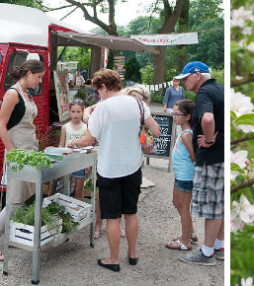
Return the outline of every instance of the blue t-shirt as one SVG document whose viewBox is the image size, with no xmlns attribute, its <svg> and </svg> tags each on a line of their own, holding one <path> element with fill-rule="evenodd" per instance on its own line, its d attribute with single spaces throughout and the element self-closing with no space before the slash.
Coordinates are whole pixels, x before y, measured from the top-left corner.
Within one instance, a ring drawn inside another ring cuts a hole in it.
<svg viewBox="0 0 254 286">
<path fill-rule="evenodd" d="M 165 96 L 162 104 L 167 106 L 167 108 L 172 108 L 173 110 L 173 107 L 176 101 L 183 99 L 184 99 L 184 92 L 182 87 L 180 85 L 178 91 L 172 86 L 171 86 L 166 89 L 166 91 Z"/>
<path fill-rule="evenodd" d="M 185 132 L 189 132 L 193 134 L 192 130 L 188 129 L 186 129 L 180 133 L 177 138 L 176 141 L 172 154 L 172 165 L 173 169 L 176 179 L 184 181 L 193 181 L 194 173 L 195 164 L 191 161 L 190 154 L 185 145 L 180 142 L 181 135 Z"/>
</svg>

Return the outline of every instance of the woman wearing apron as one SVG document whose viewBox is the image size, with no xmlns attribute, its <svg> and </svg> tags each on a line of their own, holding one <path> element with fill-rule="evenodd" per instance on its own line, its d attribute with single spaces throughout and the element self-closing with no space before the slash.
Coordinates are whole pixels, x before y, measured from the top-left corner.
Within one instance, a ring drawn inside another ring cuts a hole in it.
<svg viewBox="0 0 254 286">
<path fill-rule="evenodd" d="M 38 141 L 36 138 L 35 128 L 33 121 L 37 114 L 37 107 L 27 91 L 28 87 L 34 89 L 37 85 L 41 83 L 45 72 L 45 68 L 43 63 L 37 60 L 28 60 L 20 67 L 14 67 L 11 72 L 12 77 L 18 82 L 7 90 L 3 98 L 3 101 L 0 112 L 0 137 L 7 151 L 14 149 L 33 150 L 38 151 Z M 11 216 L 18 206 L 23 206 L 25 201 L 35 193 L 35 183 L 22 182 L 13 182 L 8 190 L 11 192 Z M 4 208 L 0 214 L 0 235 L 4 232 L 6 208 Z M 5 258 L 0 250 L 0 261 Z"/>
</svg>

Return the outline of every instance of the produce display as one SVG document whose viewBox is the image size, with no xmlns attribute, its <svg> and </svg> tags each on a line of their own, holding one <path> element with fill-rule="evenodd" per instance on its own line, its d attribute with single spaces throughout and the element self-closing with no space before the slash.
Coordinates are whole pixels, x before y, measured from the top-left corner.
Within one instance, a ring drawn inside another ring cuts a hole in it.
<svg viewBox="0 0 254 286">
<path fill-rule="evenodd" d="M 21 170 L 25 164 L 26 165 L 29 166 L 34 167 L 40 170 L 43 168 L 49 167 L 51 168 L 52 167 L 52 163 L 50 159 L 42 152 L 31 151 L 15 149 L 10 151 L 6 153 L 6 161 L 8 166 L 10 163 L 14 163 L 12 167 L 13 172 L 14 171 Z"/>
<path fill-rule="evenodd" d="M 73 223 L 71 220 L 72 218 L 69 212 L 66 212 L 64 207 L 59 205 L 55 202 L 50 203 L 46 208 L 42 208 L 41 214 L 42 218 L 41 226 L 42 224 L 42 226 L 46 225 L 53 228 L 54 227 L 58 227 L 59 225 L 58 224 L 59 218 L 62 219 L 62 233 L 68 233 L 73 232 L 78 223 Z M 35 213 L 35 203 L 32 203 L 32 204 L 24 208 L 20 207 L 17 208 L 12 219 L 15 222 L 33 226 L 34 225 Z"/>
</svg>

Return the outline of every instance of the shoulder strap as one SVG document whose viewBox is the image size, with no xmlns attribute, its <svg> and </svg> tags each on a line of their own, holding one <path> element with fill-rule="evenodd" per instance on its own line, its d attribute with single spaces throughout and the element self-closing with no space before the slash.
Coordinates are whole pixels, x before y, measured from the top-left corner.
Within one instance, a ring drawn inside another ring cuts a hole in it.
<svg viewBox="0 0 254 286">
<path fill-rule="evenodd" d="M 138 104 L 141 116 L 140 124 L 143 125 L 144 123 L 144 108 L 143 104 L 140 99 L 139 99 L 135 97 L 134 97 L 136 100 Z"/>
<path fill-rule="evenodd" d="M 18 97 L 20 101 L 20 97 L 21 98 L 23 99 L 20 94 L 18 90 L 16 88 L 12 87 L 11 87 L 7 89 L 7 91 L 11 89 L 15 89 L 13 90 L 17 91 Z M 3 102 L 1 99 L 0 103 L 0 107 L 1 106 Z M 4 97 L 4 96 L 3 95 L 3 97 Z"/>
<path fill-rule="evenodd" d="M 7 88 L 9 89 L 7 90 L 12 89 L 16 90 L 19 95 L 19 91 L 15 88 L 13 87 L 9 87 L 11 88 Z"/>
</svg>

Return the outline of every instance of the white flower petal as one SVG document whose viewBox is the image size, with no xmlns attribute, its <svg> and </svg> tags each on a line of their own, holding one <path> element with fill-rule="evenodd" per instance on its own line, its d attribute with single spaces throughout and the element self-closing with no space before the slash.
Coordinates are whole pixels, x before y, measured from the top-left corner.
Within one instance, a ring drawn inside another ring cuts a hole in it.
<svg viewBox="0 0 254 286">
<path fill-rule="evenodd" d="M 230 155 L 230 159 L 231 163 L 235 163 L 236 164 L 241 168 L 247 167 L 246 166 L 245 161 L 246 161 L 248 153 L 249 152 L 245 150 L 241 150 L 239 151 L 238 151 L 234 153 L 231 151 Z"/>
</svg>

